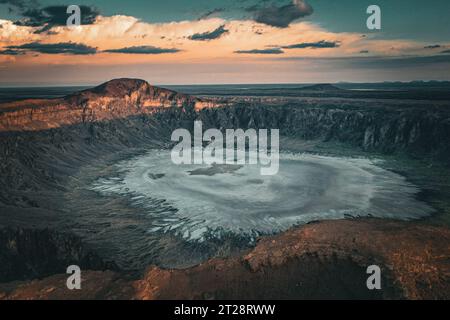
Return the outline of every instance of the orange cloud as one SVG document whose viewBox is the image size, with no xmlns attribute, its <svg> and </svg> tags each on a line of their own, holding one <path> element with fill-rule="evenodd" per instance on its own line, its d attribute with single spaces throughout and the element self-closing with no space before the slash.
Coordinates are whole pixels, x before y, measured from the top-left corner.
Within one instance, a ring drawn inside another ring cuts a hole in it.
<svg viewBox="0 0 450 320">
<path fill-rule="evenodd" d="M 27 54 L 1 59 L 6 61 L 25 65 L 42 64 L 95 64 L 102 65 L 156 63 L 227 63 L 251 61 L 255 63 L 267 63 L 274 57 L 250 53 L 273 48 L 282 48 L 283 53 L 275 56 L 312 58 L 345 57 L 360 55 L 361 51 L 369 55 L 384 56 L 395 56 L 407 54 L 430 54 L 429 50 L 424 49 L 424 44 L 405 40 L 380 40 L 357 33 L 336 33 L 328 31 L 312 23 L 306 22 L 291 23 L 287 28 L 278 28 L 248 20 L 228 20 L 213 18 L 196 21 L 187 21 L 164 23 L 148 23 L 129 16 L 117 15 L 109 17 L 98 16 L 94 24 L 75 27 L 53 27 L 50 33 L 35 34 L 36 28 L 15 25 L 10 21 L 0 19 L 0 45 L 4 51 L 7 47 L 21 45 L 32 42 L 51 43 L 64 43 L 71 42 L 97 48 L 98 53 L 93 55 L 41 54 Z M 127 54 L 102 51 L 144 46 L 159 48 L 174 48 L 173 52 L 158 54 Z M 210 32 L 222 26 L 228 31 L 216 39 L 205 41 L 192 41 L 189 36 Z M 326 48 L 285 48 L 300 43 L 316 43 L 321 41 L 334 42 L 339 46 Z M 248 54 L 236 54 L 235 51 L 248 52 Z"/>
</svg>

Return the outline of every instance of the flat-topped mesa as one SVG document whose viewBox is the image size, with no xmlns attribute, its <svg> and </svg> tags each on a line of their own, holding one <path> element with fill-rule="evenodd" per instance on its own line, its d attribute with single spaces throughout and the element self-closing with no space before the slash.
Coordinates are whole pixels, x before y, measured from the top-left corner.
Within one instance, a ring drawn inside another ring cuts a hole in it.
<svg viewBox="0 0 450 320">
<path fill-rule="evenodd" d="M 200 109 L 213 106 L 210 102 L 204 101 L 195 97 L 170 90 L 153 86 L 143 80 L 122 78 L 109 81 L 91 89 L 84 90 L 58 99 L 27 100 L 0 104 L 0 131 L 27 131 L 40 130 L 59 127 L 65 125 L 89 122 L 109 120 L 142 114 L 151 114 L 160 108 L 177 107 L 189 109 Z"/>
<path fill-rule="evenodd" d="M 134 107 L 138 108 L 159 107 L 170 107 L 174 106 L 179 107 L 194 106 L 199 99 L 189 95 L 183 94 L 170 90 L 153 86 L 143 80 L 137 79 L 129 79 L 123 78 L 112 80 L 90 89 L 75 93 L 64 98 L 64 100 L 76 106 L 81 105 L 89 107 L 109 107 L 116 102 L 121 103 L 123 107 Z"/>
</svg>

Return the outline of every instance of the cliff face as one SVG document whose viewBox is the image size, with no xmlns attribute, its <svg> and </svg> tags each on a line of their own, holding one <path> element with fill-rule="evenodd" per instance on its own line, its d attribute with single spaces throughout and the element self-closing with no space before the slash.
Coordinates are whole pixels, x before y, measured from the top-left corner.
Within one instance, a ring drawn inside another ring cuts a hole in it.
<svg viewBox="0 0 450 320">
<path fill-rule="evenodd" d="M 341 142 L 370 151 L 389 153 L 400 151 L 413 154 L 417 157 L 428 156 L 434 156 L 445 160 L 450 154 L 450 110 L 443 108 L 435 108 L 426 106 L 405 108 L 399 107 L 359 106 L 332 104 L 325 104 L 321 106 L 296 105 L 274 106 L 239 106 L 231 108 L 207 109 L 199 113 L 198 117 L 210 127 L 227 128 L 279 128 L 281 135 L 308 140 L 334 141 Z"/>
<path fill-rule="evenodd" d="M 138 115 L 154 113 L 158 109 L 172 107 L 176 107 L 188 109 L 201 109 L 212 104 L 194 97 L 169 90 L 152 86 L 143 80 L 133 79 L 115 79 L 89 90 L 81 91 L 60 99 L 36 100 L 27 100 L 0 105 L 0 131 L 29 131 L 42 130 L 75 124 L 99 121 L 104 121 Z"/>
<path fill-rule="evenodd" d="M 446 105 L 405 104 L 392 101 L 372 101 L 328 99 L 309 99 L 301 101 L 287 102 L 275 97 L 265 99 L 256 103 L 249 98 L 235 100 L 199 99 L 195 97 L 166 89 L 155 87 L 142 80 L 132 79 L 116 79 L 91 89 L 75 93 L 64 98 L 45 100 L 28 100 L 0 105 L 0 132 L 17 131 L 39 131 L 62 127 L 73 126 L 89 127 L 91 131 L 97 132 L 96 127 L 101 127 L 100 122 L 120 121 L 131 117 L 154 119 L 173 130 L 179 127 L 185 127 L 195 119 L 201 119 L 207 127 L 222 128 L 279 128 L 281 135 L 309 140 L 314 139 L 343 142 L 370 151 L 390 153 L 398 151 L 405 151 L 426 156 L 430 155 L 442 158 L 450 156 L 450 107 Z"/>
</svg>

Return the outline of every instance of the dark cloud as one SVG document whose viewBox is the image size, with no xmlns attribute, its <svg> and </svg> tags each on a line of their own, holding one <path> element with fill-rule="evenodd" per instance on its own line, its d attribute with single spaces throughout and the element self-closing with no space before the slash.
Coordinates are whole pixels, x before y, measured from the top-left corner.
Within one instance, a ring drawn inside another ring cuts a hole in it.
<svg viewBox="0 0 450 320">
<path fill-rule="evenodd" d="M 242 54 L 281 54 L 285 52 L 279 48 L 273 48 L 269 49 L 259 49 L 245 50 L 241 50 L 235 51 L 235 53 Z"/>
<path fill-rule="evenodd" d="M 222 12 L 226 10 L 223 8 L 216 8 L 214 9 L 209 11 L 205 13 L 198 18 L 198 20 L 206 19 L 212 16 L 217 15 L 217 14 Z"/>
<path fill-rule="evenodd" d="M 175 53 L 181 51 L 181 50 L 174 48 L 162 48 L 151 46 L 134 46 L 132 47 L 128 47 L 124 48 L 114 49 L 105 50 L 104 52 L 111 53 L 115 53 L 134 54 L 156 54 L 171 53 Z"/>
<path fill-rule="evenodd" d="M 46 35 L 57 35 L 60 33 L 55 31 L 50 30 L 46 32 Z"/>
<path fill-rule="evenodd" d="M 37 27 L 41 28 L 34 33 L 40 33 L 45 32 L 56 26 L 66 26 L 69 15 L 67 12 L 67 6 L 63 5 L 55 5 L 44 7 L 40 7 L 37 0 L 0 0 L 0 4 L 4 4 L 8 5 L 9 10 L 15 12 L 23 17 L 19 20 L 13 23 L 20 26 Z M 80 5 L 81 17 L 81 24 L 86 25 L 94 23 L 99 13 L 99 12 L 96 8 L 88 6 Z"/>
<path fill-rule="evenodd" d="M 441 48 L 441 46 L 437 44 L 438 45 L 429 45 L 424 47 L 424 49 L 432 49 Z"/>
<path fill-rule="evenodd" d="M 10 12 L 15 11 L 20 13 L 21 12 L 30 8 L 34 8 L 38 7 L 38 2 L 35 0 L 0 0 L 0 4 L 4 4 L 9 6 L 9 10 Z"/>
<path fill-rule="evenodd" d="M 7 49 L 5 50 L 0 50 L 0 55 L 10 55 L 14 56 L 26 54 L 23 51 L 11 49 Z"/>
<path fill-rule="evenodd" d="M 311 15 L 313 12 L 313 8 L 307 3 L 303 0 L 292 0 L 294 1 L 290 4 L 279 7 L 273 5 L 269 7 L 263 8 L 259 8 L 255 6 L 247 8 L 247 11 L 254 11 L 254 20 L 257 22 L 280 28 L 284 28 L 288 27 L 291 22 L 297 19 L 307 16 Z"/>
<path fill-rule="evenodd" d="M 69 15 L 67 12 L 67 6 L 61 5 L 55 5 L 42 8 L 32 8 L 21 11 L 23 18 L 15 22 L 16 25 L 35 27 L 41 27 L 41 29 L 36 31 L 36 33 L 41 33 L 47 31 L 56 26 L 66 26 Z M 86 25 L 93 24 L 100 13 L 98 10 L 92 7 L 80 5 L 81 17 L 81 24 Z"/>
<path fill-rule="evenodd" d="M 348 60 L 348 62 L 351 66 L 354 65 L 376 69 L 379 68 L 387 68 L 391 69 L 398 68 L 410 68 L 414 67 L 445 63 L 446 64 L 450 63 L 450 56 L 442 56 L 432 55 L 434 56 L 410 57 L 378 57 L 373 58 Z"/>
<path fill-rule="evenodd" d="M 83 55 L 94 54 L 97 52 L 97 48 L 92 47 L 82 44 L 70 42 L 64 43 L 60 43 L 46 44 L 38 42 L 34 42 L 30 43 L 17 46 L 8 46 L 7 49 L 16 51 L 24 53 L 27 52 L 33 52 L 45 54 L 62 54 Z"/>
<path fill-rule="evenodd" d="M 261 9 L 261 7 L 260 6 L 255 4 L 256 5 L 252 5 L 248 7 L 246 7 L 245 6 L 244 11 L 249 12 L 255 12 Z"/>
<path fill-rule="evenodd" d="M 220 38 L 223 34 L 228 33 L 228 30 L 225 29 L 225 25 L 223 25 L 210 32 L 200 33 L 194 34 L 189 37 L 190 40 L 201 41 L 206 41 L 215 39 Z"/>
<path fill-rule="evenodd" d="M 288 49 L 296 49 L 311 48 L 315 49 L 320 48 L 334 48 L 339 47 L 339 43 L 337 42 L 333 42 L 322 40 L 321 41 L 315 42 L 307 42 L 284 46 L 281 48 Z"/>
</svg>

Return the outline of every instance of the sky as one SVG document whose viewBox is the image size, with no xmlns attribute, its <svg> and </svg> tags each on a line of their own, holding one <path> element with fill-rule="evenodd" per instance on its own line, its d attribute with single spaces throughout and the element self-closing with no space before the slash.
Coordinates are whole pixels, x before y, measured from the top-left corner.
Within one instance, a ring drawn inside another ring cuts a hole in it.
<svg viewBox="0 0 450 320">
<path fill-rule="evenodd" d="M 450 1 L 444 0 L 425 1 L 421 0 L 193 0 L 70 0 L 0 0 L 0 86 L 90 85 L 121 77 L 142 78 L 154 84 L 310 83 L 403 81 L 424 80 L 450 80 L 450 25 L 448 21 Z M 381 10 L 381 30 L 369 30 L 366 25 L 368 5 L 377 4 Z M 75 4 L 81 7 L 81 26 L 69 27 L 65 23 L 70 14 L 66 13 L 67 5 Z"/>
</svg>

